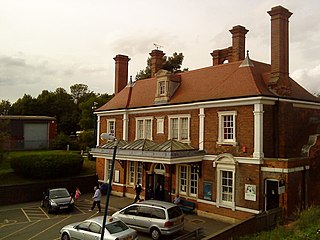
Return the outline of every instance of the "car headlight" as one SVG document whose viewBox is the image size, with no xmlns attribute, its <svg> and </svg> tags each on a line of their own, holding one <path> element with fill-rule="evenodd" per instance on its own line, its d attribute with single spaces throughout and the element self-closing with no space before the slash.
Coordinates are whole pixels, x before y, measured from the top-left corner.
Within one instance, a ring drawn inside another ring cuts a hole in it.
<svg viewBox="0 0 320 240">
<path fill-rule="evenodd" d="M 50 205 L 53 206 L 57 206 L 57 204 L 52 200 L 50 200 Z"/>
</svg>

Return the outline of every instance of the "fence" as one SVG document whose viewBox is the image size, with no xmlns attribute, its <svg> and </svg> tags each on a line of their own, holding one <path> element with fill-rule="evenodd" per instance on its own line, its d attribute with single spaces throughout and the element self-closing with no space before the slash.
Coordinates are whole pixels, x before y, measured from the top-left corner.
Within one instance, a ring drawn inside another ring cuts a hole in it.
<svg viewBox="0 0 320 240">
<path fill-rule="evenodd" d="M 234 240 L 238 239 L 242 236 L 252 234 L 266 230 L 270 230 L 279 224 L 282 224 L 284 219 L 283 208 L 276 208 L 270 210 L 254 216 L 237 224 L 231 226 L 219 232 L 201 239 L 204 240 Z"/>
<path fill-rule="evenodd" d="M 93 191 L 93 186 L 98 185 L 98 179 L 97 175 L 92 175 L 88 176 L 76 177 L 66 179 L 62 179 L 46 181 L 40 181 L 36 183 L 13 185 L 0 186 L 0 206 L 3 205 L 14 204 L 18 203 L 36 201 L 40 201 L 42 197 L 43 193 L 47 188 L 51 188 L 64 187 L 68 189 L 71 194 L 75 192 L 76 187 L 80 188 L 82 193 L 88 193 Z"/>
</svg>

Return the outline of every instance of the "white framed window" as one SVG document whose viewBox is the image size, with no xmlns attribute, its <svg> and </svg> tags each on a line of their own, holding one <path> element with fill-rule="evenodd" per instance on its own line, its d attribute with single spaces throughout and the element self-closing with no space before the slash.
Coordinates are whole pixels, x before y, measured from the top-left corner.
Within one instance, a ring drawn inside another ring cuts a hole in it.
<svg viewBox="0 0 320 240">
<path fill-rule="evenodd" d="M 198 193 L 198 174 L 196 170 L 196 168 L 186 165 L 180 165 L 179 168 L 179 193 L 183 195 L 189 196 L 196 197 Z"/>
<path fill-rule="evenodd" d="M 237 115 L 236 111 L 225 111 L 223 112 L 218 112 L 219 122 L 218 145 L 219 144 L 226 144 L 235 145 L 237 144 L 236 139 L 236 115 Z"/>
<path fill-rule="evenodd" d="M 220 188 L 221 194 L 221 202 L 226 203 L 232 203 L 233 201 L 233 172 L 231 171 L 225 171 L 221 170 L 221 186 L 220 184 L 221 190 Z"/>
<path fill-rule="evenodd" d="M 187 193 L 187 166 L 182 165 L 181 167 L 180 165 L 180 193 L 188 194 Z"/>
<path fill-rule="evenodd" d="M 136 139 L 147 139 L 152 140 L 152 124 L 153 118 L 136 118 Z"/>
<path fill-rule="evenodd" d="M 190 115 L 180 115 L 176 116 L 168 116 L 169 122 L 169 129 L 168 138 L 170 139 L 174 139 L 179 141 L 183 141 L 185 142 L 190 141 Z"/>
<path fill-rule="evenodd" d="M 217 194 L 216 201 L 217 207 L 222 206 L 235 210 L 235 178 L 236 166 L 235 168 L 236 163 L 233 159 L 226 157 L 222 157 L 217 163 Z"/>
<path fill-rule="evenodd" d="M 143 164 L 142 162 L 138 162 L 137 165 L 137 182 L 139 182 L 142 187 L 142 183 L 143 169 Z"/>
<path fill-rule="evenodd" d="M 115 119 L 107 119 L 107 133 L 111 134 L 109 135 L 115 136 L 115 123 L 116 123 Z"/>
<path fill-rule="evenodd" d="M 192 195 L 196 196 L 198 193 L 198 176 L 197 169 L 193 167 L 191 167 L 190 176 L 190 195 Z"/>
<path fill-rule="evenodd" d="M 163 134 L 164 132 L 164 119 L 162 116 L 161 118 L 157 118 L 157 134 Z"/>
<path fill-rule="evenodd" d="M 104 175 L 104 182 L 107 182 L 110 178 L 111 171 L 112 165 L 112 160 L 110 159 L 105 159 Z"/>
<path fill-rule="evenodd" d="M 129 183 L 130 185 L 134 185 L 135 183 L 135 166 L 134 162 L 130 161 L 129 164 Z"/>
<path fill-rule="evenodd" d="M 140 162 L 129 161 L 128 164 L 128 184 L 134 186 L 138 181 L 142 187 L 143 173 L 143 164 L 144 163 Z"/>
<path fill-rule="evenodd" d="M 166 93 L 166 82 L 165 81 L 161 81 L 157 84 L 159 84 L 158 87 L 159 91 L 159 95 L 165 95 Z"/>
</svg>

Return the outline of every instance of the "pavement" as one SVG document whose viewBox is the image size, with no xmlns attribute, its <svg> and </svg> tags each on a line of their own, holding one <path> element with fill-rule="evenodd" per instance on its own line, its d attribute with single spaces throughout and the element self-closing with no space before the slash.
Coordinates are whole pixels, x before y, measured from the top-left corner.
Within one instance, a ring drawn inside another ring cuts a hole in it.
<svg viewBox="0 0 320 240">
<path fill-rule="evenodd" d="M 186 213 L 185 216 L 185 228 L 184 228 L 186 232 L 191 232 L 197 229 L 202 228 L 201 232 L 203 236 L 208 236 L 218 232 L 234 224 L 220 219 L 216 219 L 207 217 L 199 216 L 195 213 Z M 109 201 L 108 213 L 121 209 L 133 203 L 133 199 L 111 195 Z M 107 196 L 103 195 L 101 201 L 102 212 L 103 211 L 106 203 L 106 197 Z M 90 196 L 86 194 L 86 196 L 81 196 L 81 198 L 85 197 L 87 199 L 91 199 L 91 194 Z"/>
</svg>

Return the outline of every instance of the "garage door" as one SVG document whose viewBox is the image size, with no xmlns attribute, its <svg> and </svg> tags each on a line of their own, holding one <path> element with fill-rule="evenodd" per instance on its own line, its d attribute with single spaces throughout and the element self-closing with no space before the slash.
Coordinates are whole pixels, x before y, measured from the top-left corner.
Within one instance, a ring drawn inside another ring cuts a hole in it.
<svg viewBox="0 0 320 240">
<path fill-rule="evenodd" d="M 46 123 L 27 123 L 29 124 L 24 124 L 24 143 L 25 149 L 39 149 L 48 148 L 48 124 Z"/>
</svg>

